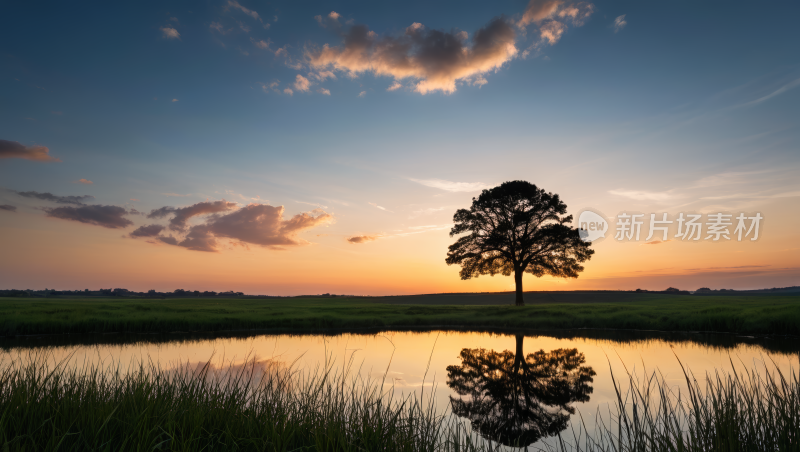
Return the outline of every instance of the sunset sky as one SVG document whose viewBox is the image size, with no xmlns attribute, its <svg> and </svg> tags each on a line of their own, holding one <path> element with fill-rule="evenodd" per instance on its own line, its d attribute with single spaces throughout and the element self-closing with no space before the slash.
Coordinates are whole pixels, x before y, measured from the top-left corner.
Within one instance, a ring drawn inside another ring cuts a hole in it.
<svg viewBox="0 0 800 452">
<path fill-rule="evenodd" d="M 800 39 L 799 2 L 622 2 L 551 0 L 399 2 L 270 2 L 250 0 L 212 0 L 205 2 L 2 2 L 0 15 L 0 289 L 35 289 L 232 290 L 255 294 L 399 294 L 513 290 L 513 278 L 498 276 L 462 281 L 445 260 L 454 211 L 468 207 L 481 190 L 509 180 L 525 180 L 561 196 L 574 216 L 589 208 L 612 222 L 606 238 L 592 244 L 596 253 L 577 280 L 525 277 L 525 290 L 755 288 L 800 285 Z M 674 222 L 666 240 L 646 240 L 651 212 L 675 220 L 681 214 L 761 216 L 758 240 L 705 240 L 680 240 Z M 646 214 L 640 241 L 615 241 L 615 217 L 622 212 Z"/>
</svg>

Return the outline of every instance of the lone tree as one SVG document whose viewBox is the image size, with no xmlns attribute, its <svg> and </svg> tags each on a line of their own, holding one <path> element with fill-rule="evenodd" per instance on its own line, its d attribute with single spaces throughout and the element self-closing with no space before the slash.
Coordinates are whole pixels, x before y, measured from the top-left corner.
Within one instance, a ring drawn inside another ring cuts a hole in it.
<svg viewBox="0 0 800 452">
<path fill-rule="evenodd" d="M 516 287 L 516 305 L 524 306 L 522 276 L 526 272 L 539 277 L 546 275 L 574 278 L 585 268 L 580 264 L 590 259 L 594 252 L 590 247 L 590 243 L 581 239 L 578 228 L 571 227 L 572 215 L 564 216 L 567 208 L 557 194 L 549 193 L 526 181 L 510 181 L 488 190 L 483 190 L 478 198 L 474 198 L 470 209 L 459 209 L 454 216 L 454 225 L 450 233 L 450 237 L 469 232 L 450 246 L 446 260 L 447 265 L 458 264 L 462 267 L 460 273 L 461 279 L 465 280 L 487 274 L 514 275 Z"/>
</svg>

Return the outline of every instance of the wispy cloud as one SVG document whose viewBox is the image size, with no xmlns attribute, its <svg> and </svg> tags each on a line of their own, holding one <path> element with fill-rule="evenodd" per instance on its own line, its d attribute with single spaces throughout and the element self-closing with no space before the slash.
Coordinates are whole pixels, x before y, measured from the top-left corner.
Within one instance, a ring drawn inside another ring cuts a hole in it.
<svg viewBox="0 0 800 452">
<path fill-rule="evenodd" d="M 418 217 L 435 213 L 443 211 L 451 207 L 445 206 L 443 207 L 435 207 L 422 209 L 413 211 L 409 217 L 409 219 L 413 219 Z"/>
<path fill-rule="evenodd" d="M 760 170 L 758 171 L 740 171 L 726 172 L 704 177 L 699 180 L 689 188 L 703 188 L 714 187 L 737 184 L 738 185 L 744 182 L 752 181 L 754 175 L 768 173 L 772 170 Z"/>
<path fill-rule="evenodd" d="M 88 185 L 92 185 L 93 183 L 92 181 L 84 178 L 83 178 L 73 182 L 76 183 Z"/>
<path fill-rule="evenodd" d="M 433 231 L 450 230 L 453 226 L 453 224 L 446 224 L 442 225 L 428 225 L 409 227 L 409 231 L 405 232 L 401 232 L 394 234 L 394 236 L 401 237 L 429 232 Z"/>
<path fill-rule="evenodd" d="M 755 105 L 766 101 L 772 98 L 782 94 L 800 85 L 800 77 L 785 84 L 777 89 L 766 95 L 752 101 L 742 104 L 741 104 L 736 107 L 746 107 Z"/>
<path fill-rule="evenodd" d="M 420 184 L 426 186 L 439 189 L 450 192 L 473 192 L 491 188 L 491 185 L 480 182 L 456 182 L 439 179 L 418 179 L 410 178 L 409 180 Z"/>
<path fill-rule="evenodd" d="M 236 9 L 240 11 L 253 18 L 263 22 L 261 18 L 258 13 L 254 10 L 249 9 L 241 5 L 238 1 L 234 0 L 228 0 L 226 7 Z"/>
<path fill-rule="evenodd" d="M 578 27 L 583 25 L 593 13 L 595 8 L 593 4 L 585 1 L 575 2 L 560 0 L 530 0 L 521 18 L 516 24 L 520 29 L 532 24 L 538 25 L 539 38 L 522 53 L 524 59 L 533 52 L 540 52 L 545 46 L 557 44 L 570 25 Z"/>
<path fill-rule="evenodd" d="M 272 41 L 268 39 L 267 41 L 261 40 L 255 40 L 254 38 L 250 38 L 251 41 L 257 48 L 265 50 L 269 50 L 270 45 Z"/>
<path fill-rule="evenodd" d="M 217 22 L 212 22 L 209 26 L 210 29 L 218 32 L 224 35 L 231 31 L 232 31 L 232 29 L 226 30 L 225 29 L 221 23 Z"/>
<path fill-rule="evenodd" d="M 10 205 L 4 204 L 2 205 L 0 205 L 0 210 L 8 211 L 12 212 L 16 212 L 17 208 L 18 207 Z"/>
<path fill-rule="evenodd" d="M 48 162 L 61 162 L 61 160 L 49 155 L 49 149 L 44 146 L 25 146 L 18 142 L 0 139 L 0 159 L 11 158 L 17 158 L 35 161 Z"/>
<path fill-rule="evenodd" d="M 618 190 L 610 190 L 609 193 L 631 199 L 643 201 L 667 201 L 675 198 L 678 196 L 669 191 L 665 192 L 654 192 L 633 190 L 616 189 Z"/>
<path fill-rule="evenodd" d="M 623 29 L 627 24 L 627 22 L 625 19 L 626 15 L 622 15 L 615 18 L 613 25 L 614 33 L 616 33 Z"/>
<path fill-rule="evenodd" d="M 295 200 L 296 203 L 302 204 L 309 205 L 322 209 L 328 209 L 328 207 L 318 203 L 314 203 L 310 202 L 299 201 Z"/>
<path fill-rule="evenodd" d="M 331 95 L 331 92 L 327 89 L 323 88 L 319 88 L 317 91 L 318 93 L 329 96 Z"/>
<path fill-rule="evenodd" d="M 393 212 L 382 206 L 375 204 L 377 203 L 368 202 L 368 204 L 381 210 L 394 213 Z"/>
<path fill-rule="evenodd" d="M 34 191 L 28 191 L 24 192 L 11 190 L 16 194 L 23 197 L 36 199 L 62 204 L 85 205 L 85 202 L 94 199 L 94 196 L 88 195 L 81 195 L 77 196 L 75 195 L 61 196 L 46 192 L 42 193 Z"/>
</svg>

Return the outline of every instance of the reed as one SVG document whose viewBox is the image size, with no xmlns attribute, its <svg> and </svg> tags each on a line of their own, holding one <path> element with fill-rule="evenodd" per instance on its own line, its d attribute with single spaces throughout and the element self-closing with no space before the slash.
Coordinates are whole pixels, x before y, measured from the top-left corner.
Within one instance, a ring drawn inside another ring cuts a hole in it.
<svg viewBox="0 0 800 452">
<path fill-rule="evenodd" d="M 70 367 L 63 362 L 53 367 L 42 356 L 13 361 L 0 372 L 0 451 L 116 451 L 133 450 L 214 451 L 413 451 L 464 450 L 465 429 L 455 427 L 456 421 L 436 412 L 432 403 L 424 403 L 413 396 L 397 398 L 379 381 L 367 381 L 350 371 L 349 365 L 336 370 L 329 363 L 310 372 L 301 372 L 272 363 L 254 360 L 239 365 L 217 368 L 208 364 L 199 367 L 183 366 L 166 371 L 153 362 L 141 363 L 131 372 L 123 372 L 119 368 L 98 366 Z"/>
<path fill-rule="evenodd" d="M 741 369 L 725 374 L 716 372 L 698 380 L 688 369 L 683 369 L 688 392 L 677 391 L 657 372 L 650 374 L 649 378 L 638 378 L 628 373 L 627 384 L 614 380 L 616 404 L 605 417 L 598 413 L 595 434 L 588 434 L 584 423 L 573 429 L 571 441 L 561 440 L 548 450 L 600 452 L 720 451 L 725 452 L 800 451 L 800 385 L 797 372 L 785 376 L 776 366 L 768 367 L 761 371 L 757 369 Z"/>
<path fill-rule="evenodd" d="M 137 363 L 131 372 L 111 365 L 71 366 L 63 362 L 55 365 L 42 355 L 13 360 L 0 371 L 0 451 L 81 451 L 166 450 L 309 451 L 475 451 L 499 450 L 498 445 L 477 436 L 460 419 L 413 395 L 399 397 L 380 380 L 365 380 L 350 362 L 335 369 L 329 361 L 310 371 L 298 371 L 275 362 L 252 359 L 241 364 L 218 367 L 208 364 L 164 369 L 154 362 Z M 598 413 L 593 432 L 589 432 L 580 414 L 573 416 L 571 427 L 556 437 L 531 446 L 527 450 L 604 452 L 717 451 L 800 451 L 800 385 L 797 374 L 783 375 L 777 368 L 741 370 L 728 374 L 716 373 L 697 380 L 688 369 L 683 373 L 688 390 L 679 391 L 656 371 L 646 377 L 629 373 L 623 380 L 614 379 L 617 401 L 604 413 Z"/>
</svg>

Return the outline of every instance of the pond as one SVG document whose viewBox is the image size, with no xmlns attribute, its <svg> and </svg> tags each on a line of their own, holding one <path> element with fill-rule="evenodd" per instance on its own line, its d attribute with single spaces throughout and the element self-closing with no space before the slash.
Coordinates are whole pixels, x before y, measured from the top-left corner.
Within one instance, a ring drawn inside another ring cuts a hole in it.
<svg viewBox="0 0 800 452">
<path fill-rule="evenodd" d="M 88 363 L 119 367 L 124 370 L 144 360 L 155 362 L 165 369 L 209 364 L 218 370 L 250 360 L 288 369 L 313 371 L 328 364 L 362 377 L 384 382 L 396 397 L 413 393 L 439 408 L 460 417 L 480 437 L 503 445 L 512 437 L 536 448 L 557 434 L 579 424 L 592 431 L 598 418 L 618 402 L 614 381 L 625 388 L 629 375 L 640 380 L 656 373 L 674 393 L 688 394 L 684 368 L 700 381 L 708 375 L 724 375 L 734 370 L 756 370 L 762 374 L 779 371 L 788 376 L 798 371 L 799 339 L 770 339 L 725 335 L 640 333 L 585 330 L 531 333 L 444 331 L 391 331 L 365 334 L 216 336 L 188 335 L 94 336 L 0 340 L 0 367 L 45 352 L 53 362 L 64 362 L 72 366 L 82 366 Z"/>
</svg>

